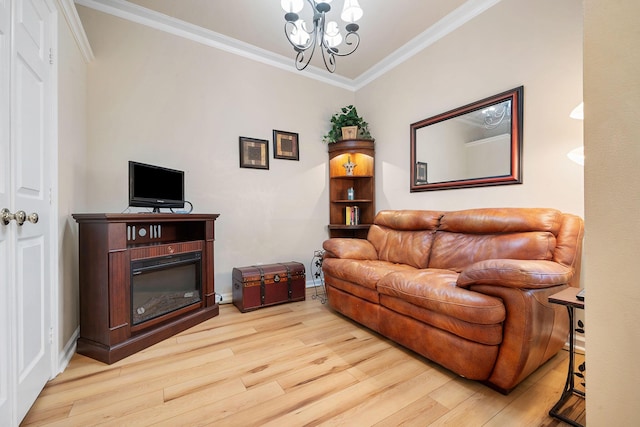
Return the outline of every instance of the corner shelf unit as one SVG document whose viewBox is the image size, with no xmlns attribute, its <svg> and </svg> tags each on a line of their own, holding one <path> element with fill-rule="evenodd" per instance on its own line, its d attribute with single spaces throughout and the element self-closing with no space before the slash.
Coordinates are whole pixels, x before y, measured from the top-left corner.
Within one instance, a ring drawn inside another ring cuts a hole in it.
<svg viewBox="0 0 640 427">
<path fill-rule="evenodd" d="M 330 212 L 329 237 L 366 238 L 369 229 L 373 222 L 375 214 L 375 165 L 374 140 L 353 139 L 351 140 L 343 140 L 329 145 Z M 355 225 L 347 225 L 347 207 L 359 207 L 359 223 Z M 350 161 L 356 165 L 352 175 L 347 175 L 344 165 Z M 350 200 L 347 194 L 349 188 L 354 188 L 354 199 Z"/>
</svg>

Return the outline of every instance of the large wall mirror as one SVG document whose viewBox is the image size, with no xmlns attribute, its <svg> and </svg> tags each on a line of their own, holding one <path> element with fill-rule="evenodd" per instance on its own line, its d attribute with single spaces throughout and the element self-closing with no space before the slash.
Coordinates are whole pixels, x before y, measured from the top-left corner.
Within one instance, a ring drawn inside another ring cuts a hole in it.
<svg viewBox="0 0 640 427">
<path fill-rule="evenodd" d="M 522 124 L 523 86 L 516 88 L 412 124 L 410 125 L 411 143 L 410 192 L 522 183 Z"/>
</svg>

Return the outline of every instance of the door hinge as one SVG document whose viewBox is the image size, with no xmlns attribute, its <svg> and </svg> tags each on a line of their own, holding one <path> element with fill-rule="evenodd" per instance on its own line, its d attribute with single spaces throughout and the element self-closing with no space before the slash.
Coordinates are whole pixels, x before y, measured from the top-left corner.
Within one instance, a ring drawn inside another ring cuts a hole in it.
<svg viewBox="0 0 640 427">
<path fill-rule="evenodd" d="M 52 66 L 54 63 L 54 57 L 53 50 L 51 47 L 49 50 L 49 62 Z"/>
<path fill-rule="evenodd" d="M 53 342 L 54 329 L 51 325 L 49 328 L 49 344 L 52 344 Z"/>
<path fill-rule="evenodd" d="M 49 194 L 49 204 L 52 205 L 52 188 L 50 187 L 48 192 Z"/>
</svg>

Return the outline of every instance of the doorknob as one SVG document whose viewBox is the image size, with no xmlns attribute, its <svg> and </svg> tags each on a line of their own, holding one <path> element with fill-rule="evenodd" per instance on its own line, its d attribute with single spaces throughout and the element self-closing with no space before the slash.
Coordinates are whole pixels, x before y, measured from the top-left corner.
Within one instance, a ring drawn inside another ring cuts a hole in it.
<svg viewBox="0 0 640 427">
<path fill-rule="evenodd" d="M 8 225 L 12 219 L 16 218 L 15 217 L 8 209 L 4 208 L 0 211 L 0 221 L 1 221 L 3 225 Z"/>
<path fill-rule="evenodd" d="M 4 225 L 8 225 L 11 221 L 11 220 L 15 219 L 17 224 L 20 226 L 24 225 L 25 220 L 35 224 L 38 222 L 39 218 L 37 213 L 32 213 L 28 215 L 24 211 L 20 210 L 13 214 L 7 209 L 3 208 L 0 212 L 0 222 Z"/>
<path fill-rule="evenodd" d="M 15 212 L 15 219 L 18 225 L 22 226 L 26 220 L 34 224 L 37 223 L 39 218 L 37 213 L 32 213 L 28 215 L 27 215 L 25 211 L 20 210 Z"/>
</svg>

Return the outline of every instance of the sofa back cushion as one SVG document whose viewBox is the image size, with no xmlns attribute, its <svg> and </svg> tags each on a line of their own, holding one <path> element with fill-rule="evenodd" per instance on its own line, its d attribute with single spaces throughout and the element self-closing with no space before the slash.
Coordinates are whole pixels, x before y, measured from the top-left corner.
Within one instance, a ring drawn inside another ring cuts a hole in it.
<svg viewBox="0 0 640 427">
<path fill-rule="evenodd" d="M 568 266 L 573 268 L 574 274 L 570 284 L 572 286 L 577 287 L 581 286 L 580 279 L 581 271 L 582 249 L 582 243 L 584 232 L 584 221 L 580 217 L 570 214 L 563 214 L 563 222 L 557 237 L 556 247 L 553 260 L 563 265 Z"/>
<path fill-rule="evenodd" d="M 584 228 L 582 219 L 577 216 L 546 208 L 484 208 L 449 212 L 416 210 L 395 210 L 379 211 L 374 220 L 374 225 L 369 229 L 368 239 L 375 248 L 379 260 L 409 265 L 418 268 L 441 268 L 460 272 L 467 266 L 479 261 L 495 259 L 551 260 L 574 268 L 575 274 L 571 284 L 578 285 L 579 279 L 582 240 Z"/>
<path fill-rule="evenodd" d="M 553 209 L 488 208 L 448 212 L 441 217 L 439 228 L 434 240 L 428 266 L 432 268 L 450 269 L 459 272 L 472 263 L 489 259 L 508 259 L 553 260 L 557 241 L 557 237 L 563 221 L 563 213 Z"/>
<path fill-rule="evenodd" d="M 436 211 L 427 211 L 406 210 L 402 211 L 382 211 L 377 214 L 374 220 L 374 225 L 369 229 L 368 238 L 377 251 L 379 260 L 410 265 L 417 268 L 427 268 L 429 261 L 429 257 L 435 230 L 437 229 L 442 212 Z"/>
</svg>

